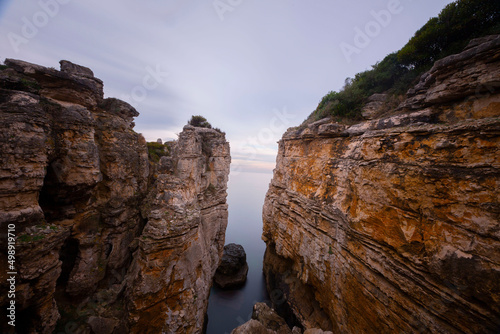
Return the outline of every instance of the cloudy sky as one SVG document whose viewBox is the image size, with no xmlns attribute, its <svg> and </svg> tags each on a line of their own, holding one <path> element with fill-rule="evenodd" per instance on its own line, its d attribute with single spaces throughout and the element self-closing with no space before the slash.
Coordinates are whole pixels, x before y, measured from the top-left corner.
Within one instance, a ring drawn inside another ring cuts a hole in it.
<svg viewBox="0 0 500 334">
<path fill-rule="evenodd" d="M 320 100 L 328 91 L 342 89 L 345 78 L 367 69 L 388 54 L 401 48 L 417 30 L 452 0 L 311 0 L 141 0 L 0 0 L 0 57 L 19 59 L 59 69 L 59 60 L 65 59 L 91 68 L 96 76 L 104 81 L 105 97 L 119 97 L 132 104 L 141 114 L 136 120 L 136 131 L 143 133 L 148 141 L 175 139 L 191 115 L 203 115 L 215 126 L 225 131 L 231 144 L 234 171 L 270 171 L 274 166 L 278 140 L 288 127 L 299 125 L 315 108 Z"/>
</svg>

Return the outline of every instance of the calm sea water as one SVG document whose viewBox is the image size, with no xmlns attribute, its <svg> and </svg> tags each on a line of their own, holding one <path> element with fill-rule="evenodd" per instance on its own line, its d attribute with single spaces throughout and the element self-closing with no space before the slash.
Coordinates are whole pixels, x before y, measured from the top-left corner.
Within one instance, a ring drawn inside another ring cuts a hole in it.
<svg viewBox="0 0 500 334">
<path fill-rule="evenodd" d="M 241 244 L 246 251 L 249 270 L 245 286 L 237 290 L 224 291 L 216 287 L 212 288 L 208 308 L 208 321 L 207 334 L 229 334 L 231 330 L 251 319 L 252 306 L 257 302 L 264 301 L 269 299 L 266 291 L 264 278 L 262 272 L 262 266 L 265 244 L 261 239 L 262 229 L 262 209 L 266 192 L 272 177 L 272 173 L 267 174 L 261 173 L 240 173 L 235 175 L 231 174 L 228 186 L 229 221 L 226 233 L 226 244 L 231 243 Z"/>
</svg>

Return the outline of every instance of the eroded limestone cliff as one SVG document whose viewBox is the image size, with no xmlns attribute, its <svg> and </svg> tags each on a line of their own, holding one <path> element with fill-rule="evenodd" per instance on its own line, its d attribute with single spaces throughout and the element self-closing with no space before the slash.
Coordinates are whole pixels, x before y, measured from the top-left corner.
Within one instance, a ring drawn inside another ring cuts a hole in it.
<svg viewBox="0 0 500 334">
<path fill-rule="evenodd" d="M 126 294 L 128 298 L 133 333 L 160 333 L 159 328 L 162 333 L 202 333 L 210 290 L 215 273 L 222 257 L 228 216 L 226 200 L 226 190 L 230 165 L 229 145 L 222 134 L 215 130 L 186 126 L 172 149 L 173 153 L 171 157 L 161 157 L 157 179 L 142 209 L 148 221 L 139 239 L 139 247 L 136 253 L 129 274 Z"/>
<path fill-rule="evenodd" d="M 280 142 L 277 163 L 263 209 L 264 228 L 263 238 L 267 244 L 264 267 L 269 287 L 284 292 L 287 301 L 275 303 L 306 328 L 318 327 L 338 333 L 497 333 L 500 326 L 500 35 L 472 42 L 464 52 L 441 60 L 426 74 L 393 116 L 375 119 L 351 126 L 341 125 L 326 119 L 298 129 L 289 129 Z"/>
<path fill-rule="evenodd" d="M 51 333 L 57 331 L 70 333 L 158 333 L 162 332 L 201 333 L 211 281 L 222 253 L 227 222 L 226 187 L 230 164 L 229 146 L 223 133 L 209 129 L 185 127 L 178 140 L 170 145 L 169 153 L 156 164 L 149 163 L 145 138 L 133 131 L 133 119 L 139 113 L 124 101 L 103 97 L 103 82 L 95 77 L 90 69 L 61 60 L 61 71 L 7 58 L 0 72 L 0 139 L 1 143 L 0 192 L 0 227 L 2 236 L 0 243 L 0 302 L 3 320 L 8 300 L 6 241 L 7 225 L 15 224 L 16 244 L 16 329 L 18 333 Z M 8 333 L 13 329 L 1 320 L 2 332 Z"/>
</svg>

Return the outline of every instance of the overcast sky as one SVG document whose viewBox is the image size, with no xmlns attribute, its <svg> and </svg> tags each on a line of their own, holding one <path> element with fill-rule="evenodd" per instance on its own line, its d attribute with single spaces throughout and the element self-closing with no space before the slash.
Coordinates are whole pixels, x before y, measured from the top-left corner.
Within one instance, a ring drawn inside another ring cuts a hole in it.
<svg viewBox="0 0 500 334">
<path fill-rule="evenodd" d="M 59 69 L 59 60 L 64 59 L 91 68 L 96 76 L 104 81 L 105 96 L 120 98 L 132 104 L 141 114 L 136 120 L 136 131 L 144 134 L 148 141 L 175 139 L 191 115 L 204 115 L 214 127 L 224 130 L 231 145 L 234 171 L 270 171 L 274 166 L 278 140 L 288 127 L 299 125 L 315 108 L 320 100 L 328 91 L 342 89 L 345 78 L 367 69 L 390 53 L 399 50 L 428 19 L 436 15 L 451 1 L 443 0 L 308 0 L 119 0 L 0 0 L 0 57 L 19 59 Z"/>
</svg>

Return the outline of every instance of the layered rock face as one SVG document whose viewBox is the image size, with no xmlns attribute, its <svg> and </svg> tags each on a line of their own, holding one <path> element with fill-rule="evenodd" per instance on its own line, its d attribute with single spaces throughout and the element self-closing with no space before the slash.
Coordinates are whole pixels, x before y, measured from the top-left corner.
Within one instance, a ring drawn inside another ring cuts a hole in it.
<svg viewBox="0 0 500 334">
<path fill-rule="evenodd" d="M 339 333 L 496 333 L 500 328 L 500 132 L 500 36 L 473 41 L 465 52 L 441 60 L 426 74 L 401 106 L 398 114 L 388 118 L 372 120 L 348 127 L 327 120 L 315 123 L 304 129 L 289 129 L 280 142 L 276 170 L 265 201 L 263 213 L 264 225 L 263 238 L 267 244 L 264 267 L 270 289 L 280 289 L 286 298 L 277 302 L 306 328 L 317 327 Z"/>
<path fill-rule="evenodd" d="M 93 333 L 160 332 L 170 319 L 167 313 L 155 315 L 158 320 L 139 330 L 135 327 L 156 302 L 186 305 L 185 289 L 190 289 L 200 297 L 195 307 L 206 308 L 206 289 L 211 283 L 224 243 L 224 233 L 227 222 L 226 184 L 229 167 L 229 148 L 223 134 L 210 130 L 187 128 L 158 166 L 150 165 L 145 139 L 133 131 L 133 119 L 139 113 L 124 101 L 103 97 L 103 83 L 87 68 L 62 60 L 60 71 L 8 58 L 0 73 L 0 138 L 1 142 L 0 197 L 1 258 L 6 259 L 7 226 L 14 223 L 16 236 L 16 282 L 17 332 L 40 333 L 69 332 Z M 184 325 L 189 333 L 198 331 L 199 314 L 188 311 L 186 306 Z M 2 260 L 0 266 L 0 284 L 3 292 L 7 291 L 6 261 Z M 0 297 L 3 313 L 8 302 L 7 293 L 1 293 Z M 177 270 L 158 268 L 166 262 Z M 153 286 L 166 293 L 146 291 Z M 5 325 L 0 331 L 7 333 L 13 329 Z"/>
<path fill-rule="evenodd" d="M 143 207 L 148 221 L 139 240 L 139 247 L 134 257 L 134 261 L 130 271 L 126 294 L 128 299 L 133 333 L 200 333 L 203 328 L 209 293 L 214 275 L 222 256 L 228 217 L 226 199 L 226 190 L 230 164 L 229 145 L 222 134 L 212 129 L 196 128 L 187 125 L 173 148 L 173 156 L 161 158 L 156 182 Z"/>
</svg>

